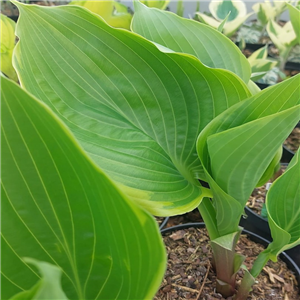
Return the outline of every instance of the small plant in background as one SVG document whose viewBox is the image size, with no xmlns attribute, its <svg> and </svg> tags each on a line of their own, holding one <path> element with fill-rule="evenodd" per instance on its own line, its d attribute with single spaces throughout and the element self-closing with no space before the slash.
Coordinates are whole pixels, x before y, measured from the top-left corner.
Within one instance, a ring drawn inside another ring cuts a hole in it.
<svg viewBox="0 0 300 300">
<path fill-rule="evenodd" d="M 12 56 L 13 50 L 15 46 L 15 22 L 6 16 L 2 14 L 0 14 L 1 20 L 1 34 L 0 49 L 1 57 L 0 55 L 1 65 L 1 72 L 5 74 L 8 77 L 15 81 L 17 81 L 18 80 L 17 75 L 12 65 Z"/>
<path fill-rule="evenodd" d="M 267 1 L 267 0 L 262 3 L 257 3 L 252 6 L 253 11 L 256 12 L 257 22 L 252 22 L 249 24 L 245 24 L 241 27 L 237 37 L 237 40 L 245 39 L 246 42 L 251 43 L 268 43 L 269 41 L 268 35 L 266 29 L 267 24 L 272 20 L 278 22 L 281 15 L 287 8 L 287 4 L 294 2 L 290 0 L 288 1 Z"/>
<path fill-rule="evenodd" d="M 257 3 L 252 6 L 252 8 L 255 12 L 257 16 L 257 18 L 261 25 L 266 26 L 272 19 L 273 21 L 278 22 L 281 15 L 287 8 L 287 4 L 290 3 L 295 2 L 290 0 L 284 1 L 269 1 L 267 0 L 262 3 Z"/>
<path fill-rule="evenodd" d="M 229 37 L 233 35 L 238 29 L 253 13 L 247 14 L 246 10 L 246 6 L 244 2 L 240 0 L 236 1 L 224 0 L 225 1 L 216 0 L 212 0 L 209 5 L 209 9 L 213 17 L 214 18 L 210 17 L 203 13 L 197 12 L 196 14 L 201 22 L 211 26 L 216 29 L 220 27 L 223 21 L 227 22 L 222 26 L 224 34 Z"/>
<path fill-rule="evenodd" d="M 279 71 L 284 72 L 286 62 L 287 62 L 290 53 L 292 49 L 298 42 L 298 40 L 296 34 L 292 25 L 291 21 L 286 22 L 284 26 L 282 27 L 272 20 L 270 20 L 267 25 L 267 31 L 269 36 L 271 40 L 279 51 Z"/>
<path fill-rule="evenodd" d="M 252 53 L 248 58 L 249 63 L 250 63 L 252 75 L 251 73 L 251 80 L 256 81 L 263 77 L 265 74 L 276 66 L 278 62 L 277 61 L 273 59 L 273 60 L 267 58 L 268 54 L 268 45 L 265 45 L 267 46 L 261 48 Z"/>
<path fill-rule="evenodd" d="M 80 1 L 74 0 L 69 3 L 69 5 L 78 5 L 86 8 L 102 17 L 108 24 L 114 27 L 119 28 L 124 28 L 129 30 L 131 22 L 132 16 L 128 11 L 127 6 L 113 0 L 109 1 Z"/>
</svg>

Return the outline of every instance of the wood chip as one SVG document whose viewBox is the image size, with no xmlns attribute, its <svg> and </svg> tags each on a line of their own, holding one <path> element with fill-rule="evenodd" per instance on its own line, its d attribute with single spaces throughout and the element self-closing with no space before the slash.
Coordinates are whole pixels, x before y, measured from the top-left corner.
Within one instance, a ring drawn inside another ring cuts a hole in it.
<svg viewBox="0 0 300 300">
<path fill-rule="evenodd" d="M 203 280 L 203 282 L 200 289 L 198 294 L 196 300 L 199 300 L 204 286 L 210 269 L 210 265 L 209 263 L 207 270 L 207 271 Z"/>
<path fill-rule="evenodd" d="M 187 287 L 175 284 L 172 284 L 172 286 L 185 290 L 192 293 L 198 293 L 198 290 L 197 290 Z"/>
<path fill-rule="evenodd" d="M 184 230 L 180 230 L 175 232 L 171 235 L 170 234 L 170 238 L 175 241 L 178 240 L 183 239 L 186 232 Z"/>
<path fill-rule="evenodd" d="M 289 298 L 287 294 L 285 294 L 284 300 L 289 300 Z"/>
<path fill-rule="evenodd" d="M 269 278 L 272 283 L 276 283 L 275 282 L 274 276 L 269 267 L 267 267 L 267 266 L 262 269 L 268 274 Z"/>
<path fill-rule="evenodd" d="M 285 280 L 281 277 L 275 274 L 273 274 L 273 277 L 278 281 L 282 283 L 285 283 Z"/>
</svg>

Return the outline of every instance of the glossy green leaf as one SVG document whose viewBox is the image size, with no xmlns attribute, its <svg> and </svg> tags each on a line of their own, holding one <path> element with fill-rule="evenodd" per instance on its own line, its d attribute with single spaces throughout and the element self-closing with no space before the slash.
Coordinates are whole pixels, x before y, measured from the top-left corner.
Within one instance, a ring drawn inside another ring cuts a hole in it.
<svg viewBox="0 0 300 300">
<path fill-rule="evenodd" d="M 296 7 L 292 6 L 291 4 L 287 4 L 287 5 L 289 12 L 291 22 L 294 30 L 297 37 L 297 43 L 300 44 L 300 10 Z"/>
<path fill-rule="evenodd" d="M 11 298 L 9 300 L 38 300 L 42 299 L 61 300 L 67 300 L 67 298 L 61 287 L 61 280 L 62 270 L 58 267 L 54 265 L 44 262 L 38 261 L 34 259 L 28 258 L 24 258 L 24 263 L 33 265 L 38 268 L 40 275 L 41 273 L 41 278 L 37 284 L 33 286 L 30 290 L 19 293 Z"/>
<path fill-rule="evenodd" d="M 267 213 L 273 241 L 268 248 L 275 257 L 281 252 L 300 244 L 300 188 L 299 181 L 300 183 L 300 150 L 298 150 L 294 156 L 287 169 L 271 186 L 267 194 L 266 203 Z"/>
<path fill-rule="evenodd" d="M 204 174 L 196 152 L 196 142 L 199 132 L 216 116 L 232 105 L 248 97 L 250 93 L 244 83 L 235 75 L 227 71 L 208 68 L 190 55 L 174 53 L 163 53 L 152 43 L 141 37 L 128 31 L 111 28 L 96 16 L 79 7 L 65 6 L 46 9 L 42 7 L 21 5 L 21 15 L 17 28 L 17 33 L 20 39 L 16 49 L 15 64 L 23 86 L 47 104 L 67 125 L 94 162 L 107 172 L 125 193 L 155 215 L 172 215 L 185 212 L 197 207 L 203 197 L 210 195 L 200 185 L 197 179 Z"/>
<path fill-rule="evenodd" d="M 299 75 L 265 90 L 248 99 L 233 106 L 217 117 L 202 131 L 197 142 L 197 151 L 207 175 L 208 181 L 213 191 L 214 197 L 214 202 L 217 212 L 218 227 L 222 234 L 231 233 L 238 224 L 239 217 L 246 202 L 252 191 L 267 169 L 284 140 L 298 121 L 300 112 L 300 96 Z M 270 168 L 269 178 L 274 170 Z"/>
<path fill-rule="evenodd" d="M 3 212 L 1 222 L 1 252 L 3 257 L 1 269 L 2 275 L 2 299 L 7 299 L 19 292 L 31 289 L 40 279 L 39 273 L 21 259 L 25 256 L 61 267 L 62 272 L 62 288 L 68 299 L 151 299 L 157 291 L 165 269 L 165 252 L 157 224 L 153 218 L 135 205 L 119 191 L 109 178 L 90 160 L 66 127 L 51 111 L 48 107 L 28 94 L 17 85 L 3 77 L 1 81 L 2 119 L 1 145 L 2 157 L 2 175 L 1 208 Z"/>
<path fill-rule="evenodd" d="M 5 74 L 7 76 L 15 81 L 19 81 L 15 70 L 13 67 L 12 62 L 12 55 L 15 44 L 15 22 L 6 16 L 1 13 L 0 15 L 1 29 L 0 50 L 1 72 Z"/>
<path fill-rule="evenodd" d="M 247 84 L 249 80 L 251 72 L 249 64 L 247 60 L 236 45 L 218 31 L 196 21 L 182 18 L 172 13 L 148 8 L 140 3 L 135 1 L 135 14 L 132 23 L 132 30 L 137 33 L 150 40 L 178 52 L 186 53 L 194 55 L 204 64 L 213 68 L 221 68 L 229 70 L 233 72 L 243 79 Z"/>
<path fill-rule="evenodd" d="M 220 21 L 224 20 L 230 12 L 230 14 L 228 20 L 229 22 L 234 20 L 234 19 L 246 16 L 246 6 L 244 2 L 245 1 L 237 0 L 232 1 L 230 0 L 222 0 L 224 1 L 216 0 L 212 0 L 209 5 L 209 9 L 212 14 L 214 18 Z"/>
<path fill-rule="evenodd" d="M 112 26 L 117 28 L 121 28 L 130 29 L 130 27 L 132 16 L 131 14 L 127 12 L 127 7 L 115 1 L 109 0 L 111 1 L 79 1 L 75 0 L 69 3 L 71 5 L 78 5 L 86 8 L 102 17 L 108 24 Z"/>
</svg>

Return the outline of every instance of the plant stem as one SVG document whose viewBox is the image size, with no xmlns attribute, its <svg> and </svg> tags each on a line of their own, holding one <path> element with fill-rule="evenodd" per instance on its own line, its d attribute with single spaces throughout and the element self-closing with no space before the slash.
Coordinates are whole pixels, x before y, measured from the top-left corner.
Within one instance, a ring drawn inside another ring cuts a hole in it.
<svg viewBox="0 0 300 300">
<path fill-rule="evenodd" d="M 268 250 L 264 250 L 266 251 L 261 252 L 255 261 L 250 272 L 246 271 L 246 272 L 243 278 L 239 289 L 237 295 L 236 294 L 235 300 L 246 300 L 250 291 L 251 291 L 252 286 L 255 282 L 255 278 L 259 275 L 263 268 L 266 264 L 270 258 L 270 251 Z"/>
</svg>

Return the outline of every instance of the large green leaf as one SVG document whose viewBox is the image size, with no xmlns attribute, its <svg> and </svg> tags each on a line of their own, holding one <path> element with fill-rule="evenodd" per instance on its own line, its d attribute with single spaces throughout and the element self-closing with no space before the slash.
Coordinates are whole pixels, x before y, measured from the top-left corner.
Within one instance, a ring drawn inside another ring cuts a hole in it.
<svg viewBox="0 0 300 300">
<path fill-rule="evenodd" d="M 207 194 L 196 178 L 204 176 L 195 146 L 198 134 L 213 118 L 234 104 L 248 97 L 250 93 L 245 85 L 237 76 L 227 71 L 208 68 L 193 56 L 175 53 L 163 53 L 152 43 L 137 35 L 127 31 L 112 28 L 95 15 L 79 7 L 65 6 L 50 8 L 18 4 L 22 13 L 16 28 L 20 40 L 16 48 L 15 64 L 23 87 L 45 102 L 69 127 L 85 150 L 95 162 L 116 181 L 126 194 L 156 215 L 172 215 L 185 212 L 196 207 Z"/>
<path fill-rule="evenodd" d="M 294 127 L 299 118 L 300 88 L 298 75 L 233 106 L 217 117 L 202 131 L 197 142 L 197 151 L 206 172 L 208 180 L 214 194 L 214 202 L 217 212 L 218 227 L 222 235 L 232 233 L 238 224 L 239 217 L 247 200 L 258 181 L 270 166 L 270 174 L 266 178 L 271 176 L 274 169 L 272 161 L 281 144 Z"/>
<path fill-rule="evenodd" d="M 300 183 L 300 150 L 298 150 L 295 155 L 284 174 L 277 179 L 272 185 L 267 194 L 266 205 L 268 213 L 268 218 L 273 239 L 273 243 L 269 245 L 268 249 L 271 250 L 275 257 L 281 252 L 300 244 L 300 188 L 299 181 Z"/>
<path fill-rule="evenodd" d="M 153 297 L 160 284 L 165 267 L 165 252 L 157 224 L 151 216 L 136 206 L 121 193 L 107 176 L 89 159 L 62 122 L 42 103 L 35 99 L 8 79 L 2 78 L 1 82 L 2 118 L 2 192 L 1 247 L 3 260 L 1 268 L 2 274 L 2 299 L 8 299 L 15 294 L 24 290 L 28 290 L 37 283 L 40 277 L 36 271 L 21 258 L 28 257 L 58 266 L 62 269 L 62 288 L 69 299 L 148 299 Z"/>
<path fill-rule="evenodd" d="M 221 68 L 229 70 L 233 72 L 243 79 L 247 84 L 250 78 L 251 70 L 248 61 L 235 44 L 215 29 L 208 26 L 192 20 L 182 18 L 172 13 L 154 9 L 148 8 L 139 2 L 135 2 L 135 14 L 131 25 L 133 31 L 152 41 L 162 45 L 175 51 L 191 54 L 197 57 L 204 64 L 213 68 Z"/>
</svg>

